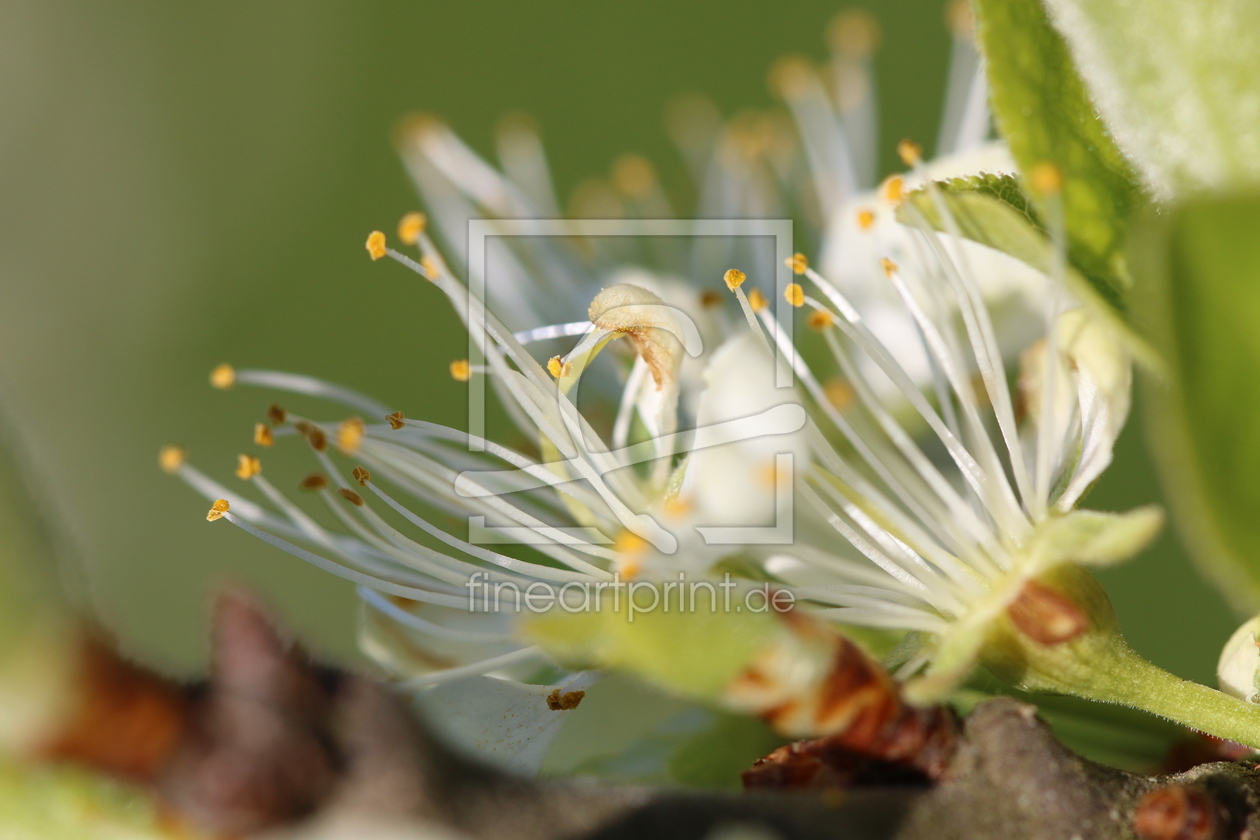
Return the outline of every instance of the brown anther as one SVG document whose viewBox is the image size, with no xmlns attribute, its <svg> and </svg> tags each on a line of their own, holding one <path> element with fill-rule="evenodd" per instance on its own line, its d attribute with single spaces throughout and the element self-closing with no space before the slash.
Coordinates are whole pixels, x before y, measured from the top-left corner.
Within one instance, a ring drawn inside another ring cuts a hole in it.
<svg viewBox="0 0 1260 840">
<path fill-rule="evenodd" d="M 768 305 L 768 301 L 759 288 L 752 288 L 747 295 L 748 302 L 750 307 L 754 313 L 758 313 L 766 309 Z"/>
<path fill-rule="evenodd" d="M 822 331 L 829 328 L 834 325 L 835 319 L 831 312 L 824 310 L 815 310 L 809 314 L 807 321 L 807 325 L 812 329 L 816 331 Z"/>
<path fill-rule="evenodd" d="M 379 231 L 372 231 L 366 241 L 365 246 L 372 260 L 375 261 L 386 255 L 387 250 L 385 235 Z"/>
<path fill-rule="evenodd" d="M 238 465 L 235 473 L 237 477 L 243 480 L 248 480 L 261 473 L 261 465 L 258 458 L 245 454 L 238 455 Z"/>
<path fill-rule="evenodd" d="M 721 305 L 723 301 L 723 297 L 717 292 L 710 289 L 706 289 L 700 293 L 699 301 L 702 307 L 708 309 L 715 308 Z"/>
<path fill-rule="evenodd" d="M 468 359 L 459 359 L 451 362 L 449 366 L 449 371 L 452 378 L 459 382 L 469 382 L 472 376 L 472 370 Z"/>
<path fill-rule="evenodd" d="M 323 452 L 327 445 L 327 438 L 324 432 L 318 427 L 306 421 L 299 421 L 293 425 L 297 431 L 302 434 L 311 446 L 317 451 Z"/>
<path fill-rule="evenodd" d="M 922 158 L 922 147 L 918 144 L 908 139 L 903 139 L 898 143 L 897 150 L 898 155 L 902 161 L 907 166 L 912 167 L 918 164 Z"/>
<path fill-rule="evenodd" d="M 391 414 L 385 416 L 386 421 L 390 424 L 391 429 L 396 430 L 402 429 L 405 425 L 404 420 L 404 415 L 400 410 Z"/>
<path fill-rule="evenodd" d="M 738 269 L 733 268 L 728 270 L 723 274 L 723 279 L 728 289 L 733 292 L 745 282 L 746 278 L 746 274 Z"/>
<path fill-rule="evenodd" d="M 410 212 L 403 216 L 398 225 L 397 232 L 400 241 L 407 245 L 415 245 L 427 226 L 427 218 L 423 212 Z"/>
<path fill-rule="evenodd" d="M 801 253 L 796 253 L 784 262 L 796 275 L 804 274 L 808 268 L 808 259 Z"/>
<path fill-rule="evenodd" d="M 1140 801 L 1133 816 L 1133 830 L 1143 840 L 1206 840 L 1216 836 L 1218 827 L 1222 821 L 1221 808 L 1213 796 L 1201 788 L 1177 784 L 1173 784 L 1147 793 Z"/>
<path fill-rule="evenodd" d="M 585 695 L 585 691 L 577 691 L 562 693 L 559 689 L 555 689 L 550 693 L 546 699 L 547 707 L 553 711 L 567 711 L 577 708 Z"/>
<path fill-rule="evenodd" d="M 223 363 L 214 368 L 210 375 L 210 381 L 213 387 L 220 389 L 229 389 L 235 384 L 236 376 L 233 366 L 227 363 Z"/>
<path fill-rule="evenodd" d="M 366 486 L 371 479 L 370 472 L 365 468 L 361 466 L 356 466 L 352 471 L 352 476 L 360 486 Z"/>
<path fill-rule="evenodd" d="M 216 521 L 224 516 L 229 510 L 230 506 L 227 500 L 219 499 L 213 503 L 207 515 L 206 519 L 211 522 Z"/>
<path fill-rule="evenodd" d="M 857 214 L 857 220 L 859 228 L 864 231 L 868 231 L 874 226 L 876 218 L 874 212 L 869 209 L 860 209 Z"/>
<path fill-rule="evenodd" d="M 254 441 L 257 446 L 269 447 L 274 444 L 274 437 L 270 427 L 263 423 L 257 423 L 254 429 Z"/>
<path fill-rule="evenodd" d="M 287 415 L 285 409 L 274 403 L 267 408 L 266 416 L 269 422 L 274 426 L 282 425 L 286 421 Z"/>
<path fill-rule="evenodd" d="M 1008 617 L 1022 633 L 1037 643 L 1044 645 L 1057 645 L 1070 641 L 1085 632 L 1089 626 L 1088 618 L 1078 604 L 1060 592 L 1034 580 L 1028 580 L 1020 592 L 1007 608 Z"/>
<path fill-rule="evenodd" d="M 351 503 L 357 506 L 363 506 L 364 502 L 362 497 L 355 492 L 347 488 L 339 488 L 339 492 L 341 496 Z"/>
<path fill-rule="evenodd" d="M 792 306 L 799 308 L 804 304 L 805 298 L 803 287 L 795 283 L 791 283 L 785 288 L 784 295 L 785 300 Z"/>
<path fill-rule="evenodd" d="M 166 472 L 172 474 L 176 473 L 182 465 L 185 459 L 186 452 L 182 447 L 174 445 L 169 445 L 162 448 L 159 455 L 159 463 L 162 469 Z"/>
<path fill-rule="evenodd" d="M 322 473 L 312 473 L 304 478 L 299 485 L 302 490 L 309 491 L 316 491 L 324 489 L 328 486 L 328 480 Z"/>
</svg>

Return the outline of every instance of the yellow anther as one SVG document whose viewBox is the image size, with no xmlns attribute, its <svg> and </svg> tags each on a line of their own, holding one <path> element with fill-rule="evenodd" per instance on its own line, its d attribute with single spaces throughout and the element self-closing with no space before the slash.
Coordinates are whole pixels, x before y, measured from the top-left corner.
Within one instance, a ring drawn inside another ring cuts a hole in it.
<svg viewBox="0 0 1260 840">
<path fill-rule="evenodd" d="M 883 271 L 887 277 L 891 278 L 893 274 L 897 273 L 899 269 L 898 265 L 890 259 L 885 257 L 881 259 L 881 266 Z"/>
<path fill-rule="evenodd" d="M 727 270 L 724 274 L 723 278 L 728 290 L 733 291 L 744 283 L 746 279 L 746 274 L 740 270 L 732 268 Z"/>
<path fill-rule="evenodd" d="M 273 426 L 278 426 L 284 423 L 287 417 L 287 413 L 283 407 L 273 403 L 267 410 L 266 414 L 267 418 Z"/>
<path fill-rule="evenodd" d="M 710 289 L 706 289 L 700 293 L 699 301 L 702 307 L 708 309 L 715 308 L 721 305 L 724 299 L 719 293 Z"/>
<path fill-rule="evenodd" d="M 905 194 L 904 180 L 899 176 L 892 176 L 885 181 L 883 185 L 883 193 L 886 201 L 894 205 L 898 205 L 903 201 Z"/>
<path fill-rule="evenodd" d="M 361 466 L 356 466 L 352 472 L 352 476 L 360 486 L 366 486 L 371 479 L 370 472 L 365 468 Z"/>
<path fill-rule="evenodd" d="M 176 445 L 167 445 L 162 448 L 159 455 L 159 463 L 162 469 L 166 472 L 172 474 L 176 473 L 184 462 L 186 454 L 184 448 Z"/>
<path fill-rule="evenodd" d="M 414 245 L 418 242 L 419 236 L 425 231 L 427 224 L 427 216 L 420 212 L 409 212 L 403 216 L 398 225 L 397 231 L 399 239 L 403 244 Z"/>
<path fill-rule="evenodd" d="M 1034 192 L 1044 196 L 1057 195 L 1062 191 L 1064 182 L 1062 170 L 1052 162 L 1042 161 L 1031 166 L 1028 173 L 1029 184 Z"/>
<path fill-rule="evenodd" d="M 554 378 L 559 379 L 569 375 L 572 369 L 572 363 L 565 361 L 559 356 L 554 356 L 547 362 L 547 370 Z"/>
<path fill-rule="evenodd" d="M 847 381 L 838 377 L 834 377 L 825 382 L 823 388 L 825 397 L 837 410 L 844 411 L 853 405 L 856 398 L 856 393 L 852 385 Z"/>
<path fill-rule="evenodd" d="M 316 491 L 324 489 L 328 486 L 328 480 L 322 473 L 312 473 L 303 479 L 299 485 L 302 490 L 309 491 Z"/>
<path fill-rule="evenodd" d="M 341 496 L 351 503 L 357 506 L 363 506 L 364 504 L 363 498 L 355 492 L 347 488 L 339 488 L 339 492 Z"/>
<path fill-rule="evenodd" d="M 831 312 L 826 310 L 816 310 L 811 312 L 807 319 L 807 323 L 810 328 L 817 331 L 822 331 L 834 325 L 835 319 Z"/>
<path fill-rule="evenodd" d="M 237 477 L 243 480 L 248 480 L 262 472 L 259 458 L 245 454 L 238 455 L 238 465 L 235 473 Z"/>
<path fill-rule="evenodd" d="M 912 167 L 918 164 L 922 158 L 922 147 L 918 144 L 908 139 L 903 139 L 898 143 L 897 152 L 903 163 L 907 166 Z"/>
<path fill-rule="evenodd" d="M 340 449 L 348 454 L 357 452 L 361 445 L 365 430 L 363 421 L 359 418 L 355 417 L 346 420 L 339 424 L 337 432 L 337 444 Z"/>
<path fill-rule="evenodd" d="M 683 518 L 692 511 L 693 505 L 690 500 L 676 496 L 667 501 L 664 506 L 664 510 L 666 515 L 676 520 Z"/>
<path fill-rule="evenodd" d="M 649 545 L 644 538 L 628 530 L 622 530 L 614 541 L 613 550 L 617 555 L 617 570 L 623 578 L 628 579 L 635 577 L 641 569 L 641 561 Z"/>
<path fill-rule="evenodd" d="M 629 198 L 640 199 L 652 192 L 657 182 L 655 169 L 647 159 L 638 154 L 624 154 L 614 162 L 612 170 L 612 183 L 617 190 Z"/>
<path fill-rule="evenodd" d="M 878 46 L 880 38 L 880 28 L 877 20 L 871 13 L 858 9 L 850 9 L 836 15 L 829 24 L 827 32 L 829 42 L 833 49 L 856 57 L 867 57 L 874 53 Z"/>
<path fill-rule="evenodd" d="M 763 464 L 759 472 L 758 479 L 762 485 L 768 488 L 776 489 L 785 483 L 790 475 L 790 471 L 780 471 L 776 462 L 772 460 Z"/>
<path fill-rule="evenodd" d="M 449 366 L 449 371 L 452 378 L 459 382 L 469 382 L 473 373 L 468 359 L 460 359 L 451 362 Z"/>
<path fill-rule="evenodd" d="M 795 99 L 804 96 L 809 89 L 812 82 L 816 81 L 815 71 L 808 60 L 800 56 L 786 56 L 777 60 L 770 70 L 769 85 L 773 93 L 785 99 Z"/>
<path fill-rule="evenodd" d="M 213 522 L 223 517 L 228 512 L 230 507 L 228 501 L 220 498 L 213 503 L 206 517 L 207 521 Z"/>
<path fill-rule="evenodd" d="M 254 441 L 256 445 L 266 447 L 272 446 L 274 442 L 274 437 L 270 427 L 263 423 L 257 423 L 254 429 Z"/>
<path fill-rule="evenodd" d="M 220 389 L 229 389 L 235 384 L 236 378 L 236 374 L 232 365 L 224 363 L 214 368 L 210 375 L 210 381 L 213 387 Z"/>
<path fill-rule="evenodd" d="M 869 209 L 860 209 L 857 214 L 857 222 L 860 229 L 864 231 L 868 231 L 874 226 L 876 219 L 875 213 Z"/>
<path fill-rule="evenodd" d="M 804 274 L 808 267 L 808 261 L 804 254 L 798 252 L 786 260 L 785 263 L 795 274 L 799 275 Z"/>
<path fill-rule="evenodd" d="M 768 301 L 759 288 L 752 288 L 747 295 L 748 302 L 750 307 L 754 313 L 759 313 L 768 307 Z"/>
<path fill-rule="evenodd" d="M 441 277 L 441 272 L 438 264 L 433 258 L 428 255 L 424 255 L 420 261 L 421 266 L 424 270 L 428 279 L 432 282 L 437 282 Z"/>
<path fill-rule="evenodd" d="M 804 304 L 805 298 L 804 290 L 802 286 L 793 282 L 785 288 L 784 295 L 785 300 L 793 307 L 800 307 Z"/>
<path fill-rule="evenodd" d="M 366 241 L 366 248 L 372 260 L 375 261 L 386 255 L 386 239 L 384 234 L 379 231 L 372 231 Z"/>
<path fill-rule="evenodd" d="M 405 426 L 403 413 L 399 411 L 385 416 L 385 420 L 390 424 L 391 429 L 398 430 Z"/>
<path fill-rule="evenodd" d="M 970 39 L 974 36 L 974 17 L 970 0 L 954 0 L 948 4 L 946 12 L 946 23 L 954 37 Z"/>
</svg>

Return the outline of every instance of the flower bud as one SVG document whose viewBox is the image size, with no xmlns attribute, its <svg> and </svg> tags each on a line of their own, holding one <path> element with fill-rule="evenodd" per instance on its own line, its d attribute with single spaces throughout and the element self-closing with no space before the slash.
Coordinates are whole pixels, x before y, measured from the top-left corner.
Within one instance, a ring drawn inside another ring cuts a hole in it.
<svg viewBox="0 0 1260 840">
<path fill-rule="evenodd" d="M 1218 679 L 1221 691 L 1250 702 L 1256 702 L 1260 697 L 1260 643 L 1257 639 L 1257 634 L 1260 630 L 1260 615 L 1242 625 L 1231 637 L 1223 648 L 1217 667 Z"/>
</svg>

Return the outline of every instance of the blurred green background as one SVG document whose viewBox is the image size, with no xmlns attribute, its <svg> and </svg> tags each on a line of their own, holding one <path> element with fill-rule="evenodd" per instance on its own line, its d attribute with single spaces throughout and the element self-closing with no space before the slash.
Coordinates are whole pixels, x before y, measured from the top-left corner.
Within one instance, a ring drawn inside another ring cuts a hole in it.
<svg viewBox="0 0 1260 840">
<path fill-rule="evenodd" d="M 219 361 L 307 372 L 353 385 L 414 415 L 461 425 L 464 392 L 445 372 L 466 345 L 453 315 L 391 267 L 372 266 L 362 249 L 371 228 L 389 229 L 416 199 L 389 142 L 393 124 L 410 110 L 437 112 L 477 149 L 490 154 L 494 125 L 505 112 L 525 111 L 541 125 L 561 195 L 627 150 L 647 154 L 669 175 L 682 169 L 662 128 L 662 111 L 672 96 L 688 89 L 710 94 L 726 112 L 773 103 L 764 81 L 771 62 L 789 51 L 823 57 L 825 24 L 843 6 L 832 2 L 447 3 L 359 2 L 60 2 L 9 0 L 0 5 L 0 378 L 8 382 L 14 412 L 84 560 L 81 572 L 97 608 L 134 654 L 179 671 L 199 668 L 209 592 L 221 581 L 248 581 L 277 604 L 295 632 L 329 655 L 353 656 L 355 611 L 351 588 L 230 528 L 204 522 L 205 502 L 156 467 L 161 444 L 182 442 L 196 463 L 230 483 L 234 461 L 270 398 L 259 390 L 213 391 L 206 374 Z M 1217 651 L 1237 621 L 1191 571 L 1173 535 L 1167 533 L 1147 555 L 1104 576 L 1134 647 L 1182 676 L 1211 682 Z M 898 137 L 934 138 L 945 86 L 949 39 L 940 0 L 874 0 L 866 5 L 884 26 L 877 66 L 886 162 Z M 1089 501 L 1094 507 L 1123 508 L 1159 498 L 1137 423 L 1125 434 L 1114 470 Z"/>
</svg>

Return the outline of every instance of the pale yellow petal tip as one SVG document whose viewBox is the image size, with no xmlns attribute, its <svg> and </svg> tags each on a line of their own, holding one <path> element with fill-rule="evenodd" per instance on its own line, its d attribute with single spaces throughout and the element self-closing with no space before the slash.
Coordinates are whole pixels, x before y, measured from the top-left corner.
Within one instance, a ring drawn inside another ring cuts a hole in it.
<svg viewBox="0 0 1260 840">
<path fill-rule="evenodd" d="M 389 424 L 392 430 L 397 430 L 401 429 L 406 425 L 404 421 L 405 418 L 402 412 L 398 411 L 385 416 L 385 419 Z"/>
<path fill-rule="evenodd" d="M 361 466 L 356 466 L 352 472 L 352 476 L 360 486 L 366 486 L 371 479 L 370 472 L 365 468 Z"/>
<path fill-rule="evenodd" d="M 218 389 L 225 390 L 233 387 L 236 381 L 236 373 L 234 367 L 228 363 L 223 363 L 214 368 L 209 376 L 211 385 Z"/>
<path fill-rule="evenodd" d="M 624 154 L 614 162 L 611 175 L 614 187 L 625 196 L 634 199 L 642 199 L 653 191 L 657 183 L 655 168 L 645 157 L 635 154 Z"/>
<path fill-rule="evenodd" d="M 828 26 L 828 41 L 834 50 L 857 57 L 868 57 L 874 53 L 878 47 L 881 34 L 878 20 L 870 12 L 860 9 L 848 9 L 835 16 Z"/>
<path fill-rule="evenodd" d="M 805 296 L 803 287 L 795 282 L 787 286 L 784 291 L 784 298 L 793 307 L 801 307 L 805 301 Z"/>
<path fill-rule="evenodd" d="M 887 278 L 890 277 L 898 271 L 898 267 L 896 263 L 887 257 L 881 259 L 881 267 Z"/>
<path fill-rule="evenodd" d="M 271 429 L 267 424 L 261 423 L 256 423 L 254 429 L 254 443 L 259 446 L 266 447 L 271 447 L 274 443 L 274 436 Z"/>
<path fill-rule="evenodd" d="M 764 294 L 760 289 L 754 288 L 749 291 L 747 297 L 749 306 L 754 313 L 759 313 L 765 310 L 768 305 L 768 301 Z"/>
<path fill-rule="evenodd" d="M 384 233 L 377 231 L 372 231 L 368 237 L 365 246 L 372 260 L 374 261 L 378 260 L 386 255 L 386 239 Z"/>
<path fill-rule="evenodd" d="M 785 260 L 785 264 L 792 270 L 794 274 L 799 275 L 804 274 L 807 270 L 809 265 L 808 260 L 804 254 L 798 252 Z"/>
<path fill-rule="evenodd" d="M 738 269 L 733 268 L 727 270 L 724 274 L 723 278 L 728 290 L 733 291 L 741 286 L 746 280 L 746 274 Z"/>
<path fill-rule="evenodd" d="M 876 220 L 875 213 L 869 209 L 860 209 L 857 214 L 857 223 L 860 230 L 869 231 L 874 225 Z"/>
<path fill-rule="evenodd" d="M 365 431 L 364 423 L 360 418 L 354 417 L 346 420 L 339 424 L 336 436 L 337 446 L 344 452 L 350 454 L 357 452 L 361 446 Z"/>
<path fill-rule="evenodd" d="M 922 161 L 922 147 L 913 141 L 908 139 L 903 139 L 898 143 L 897 150 L 898 155 L 904 164 L 909 167 L 915 166 Z"/>
<path fill-rule="evenodd" d="M 224 499 L 218 499 L 212 505 L 206 517 L 207 521 L 213 522 L 219 520 L 228 512 L 230 507 L 228 501 Z"/>
<path fill-rule="evenodd" d="M 175 445 L 167 445 L 162 448 L 159 455 L 159 463 L 162 469 L 169 474 L 176 474 L 185 461 L 186 453 L 185 448 Z"/>
<path fill-rule="evenodd" d="M 459 359 L 451 362 L 449 366 L 449 371 L 452 378 L 459 382 L 466 382 L 470 381 L 472 374 L 471 366 L 468 359 Z"/>
<path fill-rule="evenodd" d="M 243 480 L 248 480 L 261 473 L 261 465 L 258 458 L 247 454 L 242 454 L 238 456 L 238 465 L 235 473 L 237 477 Z"/>
<path fill-rule="evenodd" d="M 884 182 L 882 190 L 885 200 L 894 206 L 899 204 L 904 200 L 905 194 L 905 190 L 904 179 L 900 176 L 892 176 Z"/>
<path fill-rule="evenodd" d="M 416 245 L 420 236 L 425 230 L 427 226 L 427 216 L 420 212 L 410 212 L 403 216 L 398 225 L 397 231 L 399 240 L 406 245 Z M 369 251 L 372 250 L 369 238 Z M 381 242 L 383 246 L 383 236 Z"/>
<path fill-rule="evenodd" d="M 554 356 L 547 362 L 547 370 L 554 378 L 559 379 L 569 375 L 572 369 L 572 363 L 565 361 L 559 356 Z"/>
<path fill-rule="evenodd" d="M 1062 192 L 1064 184 L 1064 177 L 1061 169 L 1053 163 L 1048 161 L 1042 161 L 1033 165 L 1028 172 L 1028 183 L 1034 192 L 1044 196 L 1056 195 Z"/>
</svg>

